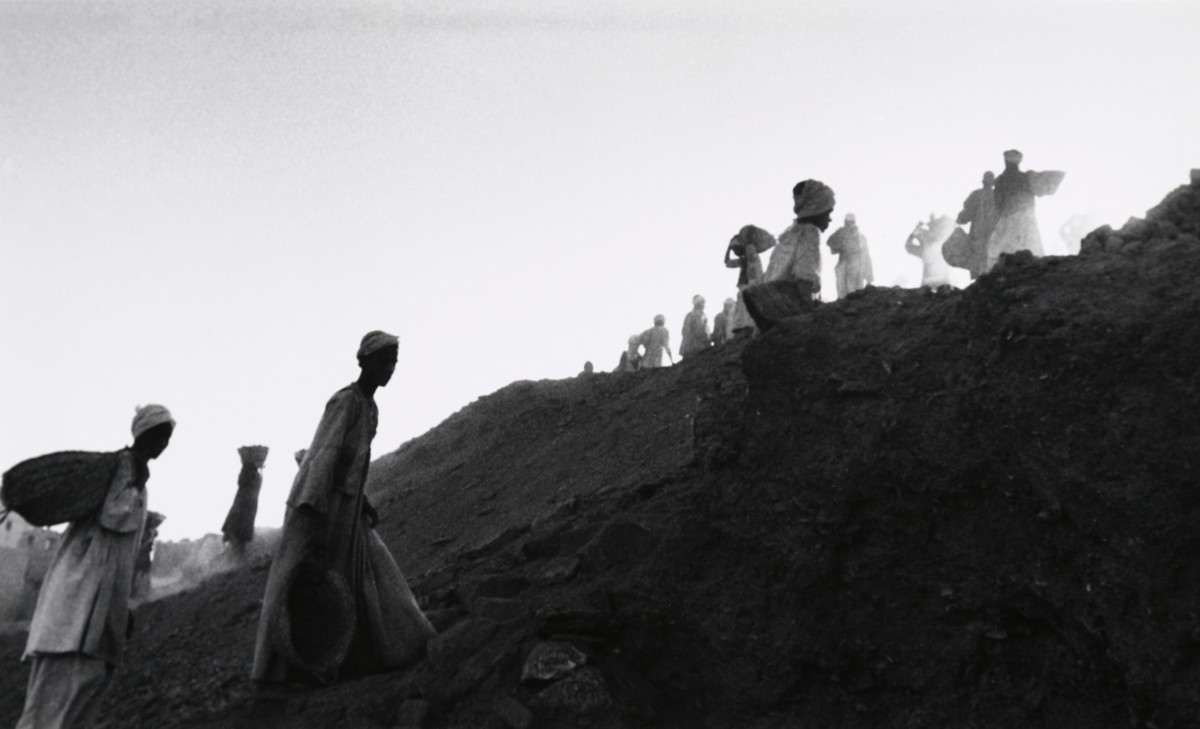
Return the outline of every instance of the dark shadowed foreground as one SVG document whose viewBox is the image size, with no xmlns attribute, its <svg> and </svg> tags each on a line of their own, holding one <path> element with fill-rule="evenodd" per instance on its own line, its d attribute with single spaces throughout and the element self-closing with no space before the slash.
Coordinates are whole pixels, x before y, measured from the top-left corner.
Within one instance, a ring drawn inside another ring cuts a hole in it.
<svg viewBox="0 0 1200 729">
<path fill-rule="evenodd" d="M 254 703 L 247 683 L 266 565 L 214 577 L 199 588 L 140 607 L 135 638 L 104 710 L 110 727 L 797 727 L 1191 727 L 1200 713 L 1199 485 L 1200 459 L 1200 187 L 1179 188 L 1144 220 L 1093 234 L 1075 258 L 1011 257 L 967 290 L 945 293 L 873 288 L 788 321 L 748 345 L 736 343 L 659 371 L 513 384 L 468 406 L 436 428 L 373 463 L 370 490 L 382 516 L 380 529 L 440 632 L 426 658 L 408 670 L 325 688 L 284 702 Z M 19 635 L 0 638 L 0 725 L 16 722 L 26 676 Z"/>
</svg>

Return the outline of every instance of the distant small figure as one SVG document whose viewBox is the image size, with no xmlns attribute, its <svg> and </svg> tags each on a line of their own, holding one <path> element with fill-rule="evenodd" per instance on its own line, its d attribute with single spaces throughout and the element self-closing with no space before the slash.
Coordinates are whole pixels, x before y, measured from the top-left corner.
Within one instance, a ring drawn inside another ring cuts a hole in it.
<svg viewBox="0 0 1200 729">
<path fill-rule="evenodd" d="M 706 301 L 703 296 L 697 294 L 693 298 L 693 309 L 685 317 L 681 336 L 680 351 L 681 357 L 687 357 L 706 349 L 711 346 L 707 317 L 704 311 Z"/>
<path fill-rule="evenodd" d="M 976 278 L 987 270 L 987 244 L 998 220 L 998 212 L 995 200 L 995 174 L 988 170 L 982 176 L 982 187 L 971 192 L 965 200 L 956 220 L 959 225 L 971 225 L 959 259 L 963 265 L 949 259 L 953 257 L 944 251 L 945 256 L 950 264 L 967 269 L 972 279 Z"/>
<path fill-rule="evenodd" d="M 240 562 L 245 556 L 248 545 L 253 541 L 259 496 L 263 480 L 261 470 L 269 451 L 268 446 L 241 446 L 238 451 L 242 466 L 237 479 L 237 491 L 222 527 L 223 541 L 227 544 L 232 558 Z"/>
<path fill-rule="evenodd" d="M 723 310 L 714 317 L 713 325 L 713 329 L 711 337 L 714 346 L 719 346 L 725 343 L 731 337 L 730 328 L 734 311 L 737 301 L 732 298 L 726 298 L 723 305 Z"/>
<path fill-rule="evenodd" d="M 942 254 L 942 246 L 955 228 L 955 222 L 948 216 L 937 216 L 931 212 L 928 222 L 919 222 L 909 235 L 905 243 L 906 252 L 921 259 L 923 264 L 922 287 L 936 288 L 949 283 L 949 267 Z"/>
<path fill-rule="evenodd" d="M 622 354 L 615 372 L 635 372 L 639 370 L 642 357 L 640 350 L 640 345 L 641 337 L 637 333 L 629 337 L 626 350 Z"/>
<path fill-rule="evenodd" d="M 793 189 L 793 210 L 796 220 L 780 236 L 763 279 L 768 282 L 787 279 L 807 281 L 811 284 L 814 298 L 818 298 L 821 286 L 820 273 L 821 266 L 820 233 L 826 230 L 830 224 L 835 203 L 835 192 L 822 182 L 810 179 L 796 184 Z"/>
<path fill-rule="evenodd" d="M 1069 255 L 1075 255 L 1079 253 L 1082 239 L 1089 233 L 1103 224 L 1101 217 L 1093 213 L 1075 213 L 1059 229 L 1059 234 L 1065 244 Z"/>
<path fill-rule="evenodd" d="M 645 352 L 640 361 L 639 369 L 662 368 L 662 355 L 664 350 L 674 365 L 674 358 L 669 345 L 669 333 L 665 326 L 665 318 L 662 314 L 654 316 L 654 326 L 644 331 L 639 338 L 639 344 L 644 348 Z"/>
<path fill-rule="evenodd" d="M 299 466 L 302 464 L 303 460 L 307 453 L 307 449 L 300 449 L 294 453 L 294 458 L 296 462 L 297 466 Z"/>
<path fill-rule="evenodd" d="M 158 535 L 158 528 L 166 519 L 165 515 L 154 511 L 148 511 L 142 538 L 134 566 L 134 576 L 131 597 L 140 598 L 148 596 L 151 591 L 151 578 L 152 556 L 155 541 Z"/>
<path fill-rule="evenodd" d="M 584 369 L 580 372 L 580 376 L 585 376 L 594 374 L 594 367 L 592 361 L 585 361 L 583 368 Z"/>
<path fill-rule="evenodd" d="M 726 249 L 724 262 L 727 268 L 739 268 L 739 277 L 737 281 L 738 294 L 732 317 L 727 324 L 727 337 L 753 335 L 757 328 L 745 307 L 742 290 L 763 280 L 763 268 L 760 255 L 776 245 L 774 237 L 764 229 L 751 225 L 745 225 L 731 239 Z M 731 261 L 731 254 L 735 257 Z"/>
<path fill-rule="evenodd" d="M 1016 150 L 1009 150 L 1004 153 L 1005 169 L 995 181 L 995 202 L 999 218 L 989 239 L 986 266 L 989 271 L 1003 254 L 1026 250 L 1039 257 L 1044 254 L 1036 217 L 1035 200 L 1037 196 L 1051 195 L 1056 191 L 1066 173 L 1059 171 L 1020 171 L 1019 165 L 1023 159 L 1023 154 Z"/>
<path fill-rule="evenodd" d="M 852 212 L 845 216 L 844 225 L 832 234 L 827 242 L 831 252 L 839 256 L 835 269 L 838 299 L 842 299 L 850 293 L 860 290 L 874 281 L 871 259 L 866 239 L 857 226 L 856 217 Z"/>
</svg>

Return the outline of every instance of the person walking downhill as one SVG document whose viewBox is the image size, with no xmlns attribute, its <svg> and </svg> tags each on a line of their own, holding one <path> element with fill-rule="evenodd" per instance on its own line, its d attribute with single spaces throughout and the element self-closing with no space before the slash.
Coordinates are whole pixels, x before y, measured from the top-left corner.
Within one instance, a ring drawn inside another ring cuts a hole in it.
<svg viewBox="0 0 1200 729">
<path fill-rule="evenodd" d="M 374 393 L 392 379 L 398 356 L 398 337 L 374 330 L 363 337 L 356 356 L 361 370 L 358 380 L 336 392 L 330 399 L 292 485 L 278 547 L 268 577 L 261 611 L 251 677 L 265 694 L 281 684 L 311 683 L 383 671 L 408 664 L 423 655 L 428 639 L 436 633 L 420 609 L 393 556 L 373 528 L 378 518 L 364 491 L 378 416 Z M 310 669 L 292 662 L 273 640 L 284 605 L 290 608 L 288 586 L 303 563 L 309 560 L 341 575 L 353 598 L 354 616 L 333 616 L 353 621 L 353 640 L 340 664 L 331 668 L 331 675 L 314 675 Z"/>
<path fill-rule="evenodd" d="M 90 726 L 119 663 L 133 628 L 129 606 L 136 559 L 147 517 L 148 462 L 160 456 L 168 445 L 176 423 L 169 411 L 159 404 L 138 408 L 131 427 L 135 443 L 117 453 L 117 462 L 103 502 L 97 512 L 69 523 L 44 579 L 30 627 L 23 659 L 32 663 L 23 712 L 15 729 L 67 729 Z"/>
</svg>

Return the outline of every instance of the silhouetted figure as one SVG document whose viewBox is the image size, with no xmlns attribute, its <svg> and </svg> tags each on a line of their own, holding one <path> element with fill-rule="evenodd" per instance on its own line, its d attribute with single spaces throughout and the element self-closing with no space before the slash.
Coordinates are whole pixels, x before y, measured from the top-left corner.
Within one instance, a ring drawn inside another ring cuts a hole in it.
<svg viewBox="0 0 1200 729">
<path fill-rule="evenodd" d="M 245 557 L 246 548 L 254 538 L 254 529 L 262 480 L 261 469 L 264 465 L 269 450 L 267 446 L 244 446 L 237 449 L 242 465 L 237 481 L 237 492 L 222 527 L 223 540 L 228 546 L 234 560 L 240 560 Z"/>
<path fill-rule="evenodd" d="M 987 270 L 987 251 L 988 241 L 996 225 L 998 217 L 994 191 L 995 175 L 990 171 L 986 171 L 982 178 L 982 187 L 971 192 L 964 202 L 962 210 L 958 213 L 956 222 L 961 225 L 970 225 L 969 231 L 963 243 L 961 252 L 956 251 L 952 254 L 948 251 L 944 251 L 944 256 L 950 264 L 968 270 L 972 279 L 976 278 Z"/>
<path fill-rule="evenodd" d="M 719 346 L 725 343 L 731 337 L 730 326 L 737 301 L 732 298 L 727 298 L 724 302 L 722 311 L 715 316 L 713 321 L 712 342 L 714 346 Z"/>
<path fill-rule="evenodd" d="M 134 568 L 134 579 L 131 597 L 141 598 L 151 594 L 151 580 L 152 556 L 155 541 L 158 535 L 158 528 L 165 520 L 166 516 L 158 512 L 150 511 L 148 513 Z"/>
<path fill-rule="evenodd" d="M 592 361 L 585 361 L 583 368 L 584 369 L 580 372 L 580 376 L 586 376 L 594 374 L 594 367 Z"/>
<path fill-rule="evenodd" d="M 850 293 L 860 290 L 873 282 L 873 269 L 866 238 L 858 228 L 855 215 L 851 213 L 845 216 L 844 225 L 830 236 L 827 243 L 831 251 L 839 257 L 835 267 L 837 294 L 840 300 Z"/>
<path fill-rule="evenodd" d="M 669 333 L 665 326 L 665 318 L 662 314 L 654 316 L 654 326 L 644 331 L 639 338 L 639 344 L 644 350 L 638 369 L 658 368 L 662 366 L 662 357 L 664 350 L 674 365 L 674 359 L 669 343 Z"/>
<path fill-rule="evenodd" d="M 403 574 L 374 528 L 378 515 L 363 492 L 379 415 L 374 393 L 391 380 L 398 358 L 398 337 L 375 330 L 364 336 L 356 356 L 361 372 L 357 381 L 336 392 L 330 399 L 294 481 L 288 500 L 280 541 L 269 572 L 260 616 L 252 674 L 254 681 L 270 683 L 321 680 L 398 668 L 420 657 L 435 630 L 420 610 Z M 298 663 L 301 650 L 292 651 L 298 658 L 290 660 L 279 640 L 294 648 L 309 641 L 325 643 L 324 637 L 298 632 L 297 626 L 315 628 L 313 616 L 295 617 L 307 608 L 288 587 L 315 567 L 341 577 L 353 598 L 355 615 L 330 614 L 320 627 L 328 632 L 348 626 L 354 638 L 339 663 L 317 676 Z M 282 609 L 288 610 L 290 631 L 281 631 Z"/>
<path fill-rule="evenodd" d="M 949 283 L 949 267 L 942 255 L 942 245 L 955 229 L 955 222 L 948 216 L 937 216 L 931 213 L 928 222 L 919 223 L 909 235 L 905 243 L 906 252 L 921 259 L 923 265 L 922 286 L 936 288 Z"/>
<path fill-rule="evenodd" d="M 813 298 L 817 298 L 821 289 L 820 270 L 821 266 L 820 233 L 828 229 L 835 204 L 835 196 L 833 190 L 819 181 L 810 179 L 796 184 L 793 189 L 793 210 L 796 220 L 780 236 L 764 276 L 766 282 L 791 279 L 807 281 L 811 284 Z"/>
<path fill-rule="evenodd" d="M 147 519 L 148 462 L 162 454 L 168 445 L 175 423 L 169 411 L 158 404 L 139 408 L 131 426 L 134 444 L 120 452 L 104 501 L 96 513 L 69 523 L 44 579 L 30 627 L 23 659 L 32 660 L 23 713 L 16 729 L 36 729 L 90 726 L 99 701 L 112 679 L 133 628 L 129 604 L 136 558 Z"/>
<path fill-rule="evenodd" d="M 640 367 L 641 360 L 640 345 L 640 335 L 635 334 L 630 336 L 627 342 L 627 347 L 621 356 L 615 372 L 636 372 Z"/>
<path fill-rule="evenodd" d="M 763 229 L 752 225 L 745 225 L 730 240 L 725 253 L 725 267 L 740 269 L 737 284 L 738 294 L 731 321 L 728 325 L 730 336 L 752 335 L 757 329 L 745 306 L 742 292 L 747 286 L 754 285 L 763 279 L 763 268 L 760 255 L 774 246 L 776 242 L 773 236 Z"/>
<path fill-rule="evenodd" d="M 693 298 L 693 309 L 685 317 L 681 336 L 680 351 L 681 357 L 686 357 L 709 348 L 711 343 L 708 327 L 707 317 L 704 311 L 706 301 L 703 296 L 697 294 Z"/>
<path fill-rule="evenodd" d="M 1017 150 L 1009 150 L 1004 153 L 1005 169 L 995 181 L 995 202 L 999 217 L 988 244 L 987 271 L 993 267 L 1001 255 L 1028 249 L 1034 256 L 1043 256 L 1043 249 L 1035 212 L 1035 197 L 1054 194 L 1065 175 L 1062 171 L 1021 171 L 1018 167 L 1024 156 Z"/>
</svg>

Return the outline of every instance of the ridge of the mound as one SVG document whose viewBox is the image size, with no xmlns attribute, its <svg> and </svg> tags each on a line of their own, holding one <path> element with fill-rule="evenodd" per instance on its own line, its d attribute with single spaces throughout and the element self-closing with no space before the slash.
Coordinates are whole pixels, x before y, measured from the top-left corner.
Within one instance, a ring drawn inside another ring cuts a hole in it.
<svg viewBox="0 0 1200 729">
<path fill-rule="evenodd" d="M 1143 219 L 1090 234 L 1077 258 L 1010 257 L 963 292 L 872 288 L 784 322 L 769 332 L 652 372 L 513 384 L 478 400 L 372 465 L 369 493 L 381 512 L 380 529 L 440 632 L 423 661 L 404 671 L 322 689 L 282 704 L 254 705 L 246 685 L 265 563 L 138 609 L 139 629 L 105 706 L 108 726 L 154 727 L 632 727 L 955 726 L 1000 727 L 1191 727 L 1200 693 L 1199 568 L 1195 565 L 1200 457 L 1200 238 L 1200 184 L 1173 191 Z M 23 671 L 0 671 L 0 721 L 16 718 Z M 531 655 L 574 656 L 562 673 L 529 671 Z M 20 649 L 0 641 L 10 667 Z"/>
</svg>

